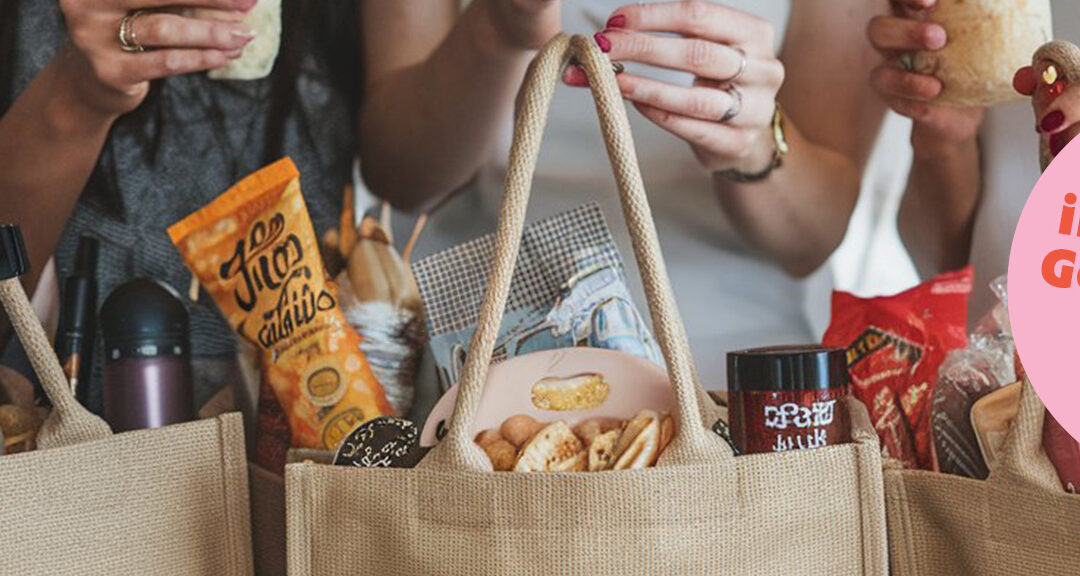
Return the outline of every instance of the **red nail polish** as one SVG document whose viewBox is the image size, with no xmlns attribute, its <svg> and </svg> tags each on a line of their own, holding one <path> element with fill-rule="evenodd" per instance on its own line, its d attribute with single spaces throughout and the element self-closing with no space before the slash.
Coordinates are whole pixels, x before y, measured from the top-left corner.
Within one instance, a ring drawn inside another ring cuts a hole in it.
<svg viewBox="0 0 1080 576">
<path fill-rule="evenodd" d="M 1047 114 L 1040 123 L 1041 132 L 1051 132 L 1061 127 L 1064 123 L 1066 118 L 1064 112 L 1060 110 L 1056 110 Z"/>
<path fill-rule="evenodd" d="M 601 32 L 599 32 L 594 35 L 594 39 L 597 44 L 600 48 L 602 52 L 607 53 L 611 51 L 612 46 L 611 41 Z"/>
<path fill-rule="evenodd" d="M 606 23 L 606 28 L 622 28 L 626 26 L 626 16 L 621 14 L 612 16 Z"/>
<path fill-rule="evenodd" d="M 1049 145 L 1051 154 L 1056 157 L 1064 148 L 1068 144 L 1069 140 L 1064 133 L 1058 133 L 1050 136 Z"/>
<path fill-rule="evenodd" d="M 578 65 L 572 65 L 567 68 L 563 76 L 563 82 L 569 86 L 578 87 L 586 87 L 589 85 L 587 75 L 584 69 Z"/>
</svg>

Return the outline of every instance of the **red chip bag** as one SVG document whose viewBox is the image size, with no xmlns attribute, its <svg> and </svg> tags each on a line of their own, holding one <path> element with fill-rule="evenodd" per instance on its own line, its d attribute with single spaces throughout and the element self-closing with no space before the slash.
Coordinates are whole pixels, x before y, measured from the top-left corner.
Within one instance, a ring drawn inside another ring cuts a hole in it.
<svg viewBox="0 0 1080 576">
<path fill-rule="evenodd" d="M 930 417 L 931 399 L 939 368 L 948 351 L 966 346 L 967 304 L 973 281 L 973 270 L 969 267 L 959 271 L 947 273 L 895 296 L 872 298 L 860 298 L 848 293 L 834 292 L 832 300 L 832 319 L 823 341 L 824 346 L 847 347 L 853 394 L 867 406 L 886 455 L 911 468 L 933 469 Z"/>
</svg>

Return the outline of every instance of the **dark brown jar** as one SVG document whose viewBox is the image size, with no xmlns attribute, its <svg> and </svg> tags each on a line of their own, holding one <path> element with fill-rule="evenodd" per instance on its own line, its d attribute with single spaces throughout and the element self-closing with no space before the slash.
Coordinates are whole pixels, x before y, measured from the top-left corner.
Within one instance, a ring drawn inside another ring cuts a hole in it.
<svg viewBox="0 0 1080 576">
<path fill-rule="evenodd" d="M 727 357 L 729 397 L 729 423 L 732 442 L 740 454 L 764 453 L 816 448 L 848 442 L 850 438 L 849 421 L 844 401 L 848 393 L 848 375 L 845 351 L 840 348 L 824 348 L 813 346 L 785 346 L 730 352 Z"/>
</svg>

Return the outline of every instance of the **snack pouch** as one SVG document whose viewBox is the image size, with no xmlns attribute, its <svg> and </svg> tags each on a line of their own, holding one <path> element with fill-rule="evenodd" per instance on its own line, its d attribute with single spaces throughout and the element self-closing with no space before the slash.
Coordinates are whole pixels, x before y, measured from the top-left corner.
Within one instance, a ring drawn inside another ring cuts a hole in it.
<svg viewBox="0 0 1080 576">
<path fill-rule="evenodd" d="M 973 270 L 969 267 L 962 270 L 944 274 L 895 296 L 862 298 L 843 292 L 833 293 L 831 322 L 823 340 L 823 345 L 847 347 L 853 395 L 868 406 L 873 423 L 881 438 L 885 454 L 911 468 L 934 469 L 930 423 L 931 400 L 939 369 L 948 352 L 966 346 L 967 302 L 973 283 Z"/>
<path fill-rule="evenodd" d="M 328 281 L 319 255 L 317 239 L 300 189 L 299 172 L 288 157 L 251 174 L 208 205 L 169 228 L 170 237 L 205 290 L 209 293 L 229 323 L 240 335 L 257 346 L 262 354 L 263 378 L 271 386 L 288 419 L 294 447 L 334 449 L 357 424 L 392 411 L 360 348 L 360 336 L 345 323 L 333 284 Z"/>
<path fill-rule="evenodd" d="M 622 261 L 599 206 L 592 202 L 571 210 L 533 223 L 525 228 L 503 319 L 492 361 L 499 362 L 532 352 L 580 346 L 616 350 L 664 365 L 658 346 L 630 294 Z M 430 349 L 438 371 L 438 396 L 447 391 L 459 378 L 483 300 L 496 243 L 495 234 L 490 234 L 427 257 L 412 265 L 425 309 Z"/>
</svg>

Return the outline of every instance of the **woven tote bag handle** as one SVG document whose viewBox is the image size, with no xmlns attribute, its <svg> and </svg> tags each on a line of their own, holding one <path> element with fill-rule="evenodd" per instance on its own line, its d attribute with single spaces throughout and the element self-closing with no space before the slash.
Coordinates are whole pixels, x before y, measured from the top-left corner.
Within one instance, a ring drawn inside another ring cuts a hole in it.
<svg viewBox="0 0 1080 576">
<path fill-rule="evenodd" d="M 624 105 L 609 60 L 590 39 L 583 36 L 558 35 L 543 48 L 531 64 L 517 101 L 514 132 L 497 230 L 491 274 L 460 381 L 459 391 L 448 435 L 425 460 L 424 465 L 489 472 L 493 468 L 485 455 L 473 442 L 469 434 L 479 405 L 509 292 L 521 240 L 532 181 L 553 95 L 565 65 L 572 56 L 585 68 L 598 113 L 604 139 L 642 279 L 656 338 L 664 356 L 677 400 L 676 415 L 680 431 L 662 460 L 660 465 L 674 465 L 724 462 L 732 472 L 735 466 L 732 452 L 724 441 L 706 429 L 702 422 L 712 411 L 701 412 L 707 396 L 697 382 L 686 335 L 670 287 L 635 152 Z"/>
<path fill-rule="evenodd" d="M 988 481 L 997 482 L 1006 482 L 1017 479 L 1059 492 L 1061 488 L 1057 473 L 1042 446 L 1043 427 L 1046 409 L 1029 380 L 1025 377 L 1022 387 L 1019 410 L 1017 415 L 1006 438 L 1000 463 L 990 476 Z"/>
<path fill-rule="evenodd" d="M 0 300 L 52 405 L 53 409 L 38 434 L 37 443 L 41 449 L 61 447 L 111 436 L 111 430 L 104 421 L 87 410 L 76 400 L 64 374 L 58 359 L 17 277 L 0 281 Z"/>
</svg>

